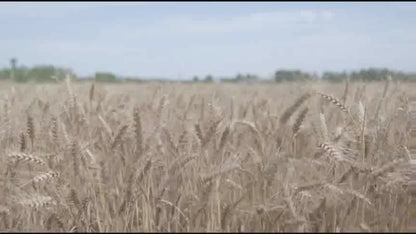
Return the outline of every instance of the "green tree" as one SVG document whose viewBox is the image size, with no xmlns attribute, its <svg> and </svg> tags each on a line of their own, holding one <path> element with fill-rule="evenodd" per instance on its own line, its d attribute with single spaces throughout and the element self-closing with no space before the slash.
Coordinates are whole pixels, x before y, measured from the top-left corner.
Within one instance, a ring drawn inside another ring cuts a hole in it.
<svg viewBox="0 0 416 234">
<path fill-rule="evenodd" d="M 327 71 L 323 73 L 322 78 L 324 80 L 332 82 L 341 82 L 346 79 L 347 79 L 349 75 L 345 71 L 343 72 L 335 72 Z"/>
<path fill-rule="evenodd" d="M 392 74 L 391 73 L 388 69 L 384 68 L 371 68 L 367 69 L 362 69 L 358 71 L 352 72 L 351 76 L 351 80 L 357 80 L 368 81 L 381 80 L 385 79 L 387 76 L 388 75 Z"/>
<path fill-rule="evenodd" d="M 20 66 L 15 68 L 14 78 L 13 80 L 17 82 L 27 82 L 29 79 L 28 72 L 29 74 L 29 68 L 28 68 L 24 66 Z"/>
<path fill-rule="evenodd" d="M 115 75 L 109 72 L 96 72 L 95 75 L 95 80 L 99 82 L 116 82 L 117 80 Z"/>
<path fill-rule="evenodd" d="M 198 76 L 194 76 L 193 78 L 193 82 L 199 82 L 199 77 Z"/>
<path fill-rule="evenodd" d="M 275 72 L 275 76 L 274 77 L 276 82 L 289 81 L 304 81 L 312 79 L 312 77 L 310 74 L 302 72 L 299 70 L 287 70 L 283 69 Z"/>
<path fill-rule="evenodd" d="M 31 68 L 28 73 L 28 78 L 31 80 L 38 82 L 48 82 L 53 81 L 55 80 L 55 76 L 57 72 L 58 69 L 51 65 L 39 65 L 41 66 L 36 66 Z"/>
<path fill-rule="evenodd" d="M 0 80 L 4 80 L 12 78 L 11 77 L 11 69 L 7 68 L 4 68 L 0 70 Z"/>
<path fill-rule="evenodd" d="M 253 82 L 257 81 L 259 79 L 257 75 L 251 74 L 247 74 L 244 78 L 246 81 Z"/>
</svg>

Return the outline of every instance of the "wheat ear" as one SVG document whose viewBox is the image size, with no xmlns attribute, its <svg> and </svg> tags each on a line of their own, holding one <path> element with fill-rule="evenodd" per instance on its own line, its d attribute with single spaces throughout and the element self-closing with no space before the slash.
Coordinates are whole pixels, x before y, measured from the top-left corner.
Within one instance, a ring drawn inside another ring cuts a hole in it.
<svg viewBox="0 0 416 234">
<path fill-rule="evenodd" d="M 321 93 L 318 93 L 320 96 L 334 104 L 340 109 L 344 112 L 347 113 L 349 113 L 348 109 L 347 109 L 343 103 L 336 98 L 332 96 Z"/>
</svg>

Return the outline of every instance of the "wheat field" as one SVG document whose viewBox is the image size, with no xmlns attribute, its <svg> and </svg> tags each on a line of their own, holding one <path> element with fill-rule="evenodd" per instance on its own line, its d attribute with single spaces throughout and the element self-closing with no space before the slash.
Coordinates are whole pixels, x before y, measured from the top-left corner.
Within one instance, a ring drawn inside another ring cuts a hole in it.
<svg viewBox="0 0 416 234">
<path fill-rule="evenodd" d="M 209 232 L 396 232 L 416 231 L 416 84 L 388 80 L 381 82 L 366 83 L 352 82 L 333 84 L 325 82 L 239 85 L 235 84 L 167 84 L 159 83 L 129 84 L 81 83 L 68 80 L 57 84 L 27 84 L 1 83 L 0 150 L 1 169 L 0 184 L 0 231 L 5 232 Z"/>
</svg>

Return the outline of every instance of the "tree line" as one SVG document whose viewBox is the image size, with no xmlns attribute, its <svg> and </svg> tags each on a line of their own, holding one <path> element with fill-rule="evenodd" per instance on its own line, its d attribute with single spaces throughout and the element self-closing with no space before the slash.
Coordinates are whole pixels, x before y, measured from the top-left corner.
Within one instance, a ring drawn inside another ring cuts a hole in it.
<svg viewBox="0 0 416 234">
<path fill-rule="evenodd" d="M 223 83 L 245 83 L 268 82 L 278 82 L 305 81 L 322 80 L 332 82 L 341 82 L 348 79 L 352 81 L 374 81 L 383 80 L 388 77 L 399 80 L 408 81 L 416 81 L 416 72 L 407 72 L 392 70 L 385 68 L 369 68 L 356 71 L 348 72 L 344 71 L 340 72 L 326 71 L 319 75 L 315 73 L 310 73 L 302 71 L 298 69 L 280 69 L 275 72 L 273 78 L 261 79 L 256 75 L 252 74 L 243 74 L 239 73 L 235 77 L 221 78 L 214 79 L 213 75 L 207 75 L 202 78 L 195 76 L 190 80 L 181 82 L 197 82 L 210 83 L 216 81 Z M 9 61 L 11 66 L 0 69 L 0 80 L 11 80 L 17 82 L 53 82 L 65 79 L 68 76 L 74 79 L 81 80 L 88 80 L 93 79 L 99 82 L 143 82 L 145 80 L 134 77 L 127 77 L 121 78 L 110 72 L 96 72 L 93 77 L 79 78 L 71 69 L 63 68 L 51 65 L 41 65 L 32 67 L 22 66 L 18 66 L 17 59 L 13 58 Z M 175 82 L 170 79 L 156 79 L 156 81 L 162 81 Z"/>
</svg>

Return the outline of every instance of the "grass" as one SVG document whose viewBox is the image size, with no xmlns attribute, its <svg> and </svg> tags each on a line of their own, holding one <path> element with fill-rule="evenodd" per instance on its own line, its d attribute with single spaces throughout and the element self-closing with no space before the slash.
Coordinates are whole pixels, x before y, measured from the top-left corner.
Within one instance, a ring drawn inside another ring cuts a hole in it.
<svg viewBox="0 0 416 234">
<path fill-rule="evenodd" d="M 333 84 L 323 82 L 241 86 L 234 84 L 142 84 L 64 83 L 37 85 L 2 83 L 0 87 L 1 96 L 0 137 L 0 168 L 3 173 L 0 177 L 0 230 L 11 232 L 110 232 L 260 232 L 353 232 L 394 232 L 416 231 L 414 223 L 416 216 L 416 129 L 415 109 L 416 84 L 399 83 L 391 80 L 385 82 Z"/>
</svg>

